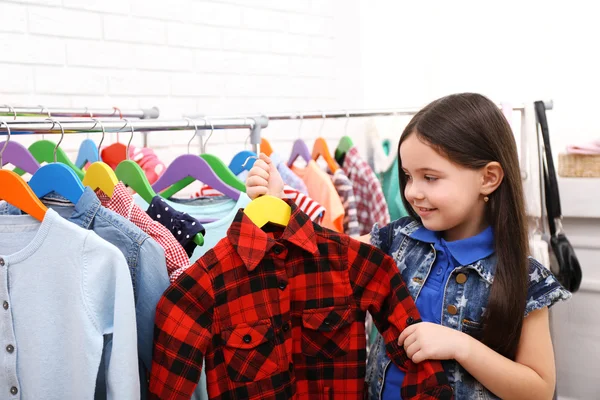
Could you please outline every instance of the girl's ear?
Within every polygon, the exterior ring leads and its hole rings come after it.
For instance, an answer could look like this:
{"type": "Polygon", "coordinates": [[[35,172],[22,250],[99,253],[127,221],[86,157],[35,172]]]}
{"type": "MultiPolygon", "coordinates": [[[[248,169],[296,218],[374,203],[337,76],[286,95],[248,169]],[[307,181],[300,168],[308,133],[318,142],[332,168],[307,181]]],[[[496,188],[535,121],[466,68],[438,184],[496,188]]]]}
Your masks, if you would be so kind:
{"type": "Polygon", "coordinates": [[[499,163],[494,161],[489,163],[482,168],[482,179],[481,194],[485,196],[489,195],[495,191],[501,183],[504,177],[504,172],[502,167],[499,163]]]}

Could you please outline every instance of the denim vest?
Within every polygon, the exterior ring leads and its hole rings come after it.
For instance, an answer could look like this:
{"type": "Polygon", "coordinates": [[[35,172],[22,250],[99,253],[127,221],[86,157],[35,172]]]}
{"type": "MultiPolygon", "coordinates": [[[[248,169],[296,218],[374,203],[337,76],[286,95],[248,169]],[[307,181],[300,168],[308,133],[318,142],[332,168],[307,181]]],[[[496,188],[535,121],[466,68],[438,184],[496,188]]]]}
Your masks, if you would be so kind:
{"type": "MultiPolygon", "coordinates": [[[[443,305],[441,312],[441,325],[464,332],[477,339],[481,339],[483,330],[482,317],[485,310],[494,276],[497,256],[493,254],[488,257],[454,269],[445,285],[443,305]]],[[[416,300],[435,260],[436,254],[432,244],[426,243],[408,237],[423,225],[407,217],[395,221],[382,228],[375,225],[371,234],[372,243],[394,258],[411,295],[416,300]]],[[[553,305],[556,301],[569,299],[571,294],[561,286],[549,270],[532,258],[529,258],[529,282],[525,315],[534,310],[553,305]]],[[[442,362],[456,399],[498,399],[454,360],[447,360],[442,362]]],[[[378,335],[369,352],[366,380],[370,399],[380,399],[387,369],[392,364],[386,353],[385,346],[382,336],[378,335]]]]}

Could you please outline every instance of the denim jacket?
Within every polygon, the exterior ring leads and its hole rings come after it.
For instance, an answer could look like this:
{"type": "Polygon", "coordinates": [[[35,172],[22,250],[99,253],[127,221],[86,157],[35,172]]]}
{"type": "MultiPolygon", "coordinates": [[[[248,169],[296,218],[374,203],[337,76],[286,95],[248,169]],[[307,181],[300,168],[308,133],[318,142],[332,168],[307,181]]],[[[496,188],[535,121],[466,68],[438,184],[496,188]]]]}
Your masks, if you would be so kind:
{"type": "MultiPolygon", "coordinates": [[[[130,272],[134,293],[136,312],[136,321],[138,340],[138,354],[141,362],[140,369],[140,383],[143,399],[147,388],[147,374],[150,370],[152,359],[154,322],[156,306],[162,294],[170,284],[167,272],[164,249],[140,229],[124,218],[114,212],[102,207],[100,201],[90,188],[86,188],[79,201],[74,205],[62,197],[54,193],[46,196],[42,199],[45,205],[49,206],[64,218],[85,229],[93,231],[99,236],[119,249],[125,258],[130,272]]],[[[18,215],[22,212],[15,207],[5,202],[0,202],[0,214],[18,215]]],[[[104,381],[103,367],[101,365],[97,389],[105,388],[104,381]]],[[[97,390],[96,399],[106,398],[106,394],[100,394],[97,390]]],[[[106,346],[111,346],[110,338],[105,338],[106,346]]]]}
{"type": "MultiPolygon", "coordinates": [[[[472,264],[458,267],[453,270],[445,286],[441,323],[445,326],[464,332],[477,339],[481,339],[483,328],[481,323],[494,277],[497,256],[493,254],[472,264]]],[[[371,235],[371,243],[394,258],[411,295],[416,300],[435,260],[436,255],[433,245],[410,238],[409,235],[421,227],[420,223],[406,217],[395,221],[384,227],[374,226],[371,235]]],[[[525,313],[525,317],[533,310],[551,306],[558,301],[570,298],[571,294],[560,285],[552,273],[533,258],[529,258],[529,282],[525,313]]],[[[443,365],[454,391],[455,399],[494,399],[498,398],[477,381],[457,362],[453,360],[443,361],[443,365]]],[[[370,349],[366,377],[370,399],[380,399],[387,369],[392,364],[386,354],[383,339],[379,334],[370,349]]]]}

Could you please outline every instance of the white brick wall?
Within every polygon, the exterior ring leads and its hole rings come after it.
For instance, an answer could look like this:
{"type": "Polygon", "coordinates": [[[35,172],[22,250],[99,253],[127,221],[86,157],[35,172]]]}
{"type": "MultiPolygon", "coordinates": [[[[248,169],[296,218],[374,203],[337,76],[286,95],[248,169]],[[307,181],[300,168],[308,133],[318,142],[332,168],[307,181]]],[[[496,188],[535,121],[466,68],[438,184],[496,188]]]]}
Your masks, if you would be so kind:
{"type": "MultiPolygon", "coordinates": [[[[357,0],[308,0],[288,1],[266,0],[169,0],[7,0],[0,2],[0,104],[86,107],[113,107],[131,108],[159,106],[163,118],[178,118],[189,113],[224,114],[346,108],[356,108],[362,106],[362,88],[360,84],[360,59],[357,55],[359,6],[357,0]]],[[[185,151],[190,133],[150,133],[148,142],[166,162],[185,151]]],[[[209,144],[210,150],[225,158],[243,147],[247,132],[216,132],[209,144]]],[[[263,134],[286,153],[297,135],[298,123],[272,123],[263,134]]],[[[63,146],[73,157],[83,136],[72,135],[63,140],[63,146]]],[[[303,137],[312,138],[321,124],[303,123],[303,137]]],[[[21,136],[16,139],[27,145],[38,138],[21,136]]],[[[133,143],[142,143],[137,134],[133,143]]],[[[117,140],[113,134],[106,141],[117,140]]]]}

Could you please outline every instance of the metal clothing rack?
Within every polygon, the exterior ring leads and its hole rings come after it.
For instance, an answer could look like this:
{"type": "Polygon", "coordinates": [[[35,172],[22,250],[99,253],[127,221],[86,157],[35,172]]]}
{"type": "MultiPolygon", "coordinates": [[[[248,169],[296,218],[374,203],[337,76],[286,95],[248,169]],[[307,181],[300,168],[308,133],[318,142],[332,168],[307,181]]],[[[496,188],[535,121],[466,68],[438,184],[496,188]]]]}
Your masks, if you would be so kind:
{"type": "Polygon", "coordinates": [[[117,107],[107,108],[47,108],[43,106],[31,107],[12,107],[9,105],[2,105],[0,108],[0,117],[45,117],[50,118],[63,117],[82,117],[111,118],[109,117],[120,118],[155,119],[159,117],[160,113],[158,108],[154,107],[147,109],[124,109],[122,110],[117,107]]]}
{"type": "MultiPolygon", "coordinates": [[[[253,117],[221,118],[208,118],[173,120],[113,120],[73,119],[66,120],[54,119],[21,119],[4,121],[10,129],[10,134],[61,134],[64,129],[64,134],[72,134],[102,132],[110,133],[117,132],[137,132],[170,131],[211,130],[236,129],[250,129],[250,142],[258,155],[261,136],[261,129],[268,127],[268,119],[264,117],[253,117]]],[[[4,124],[0,128],[0,135],[7,135],[7,130],[4,124]]]]}

